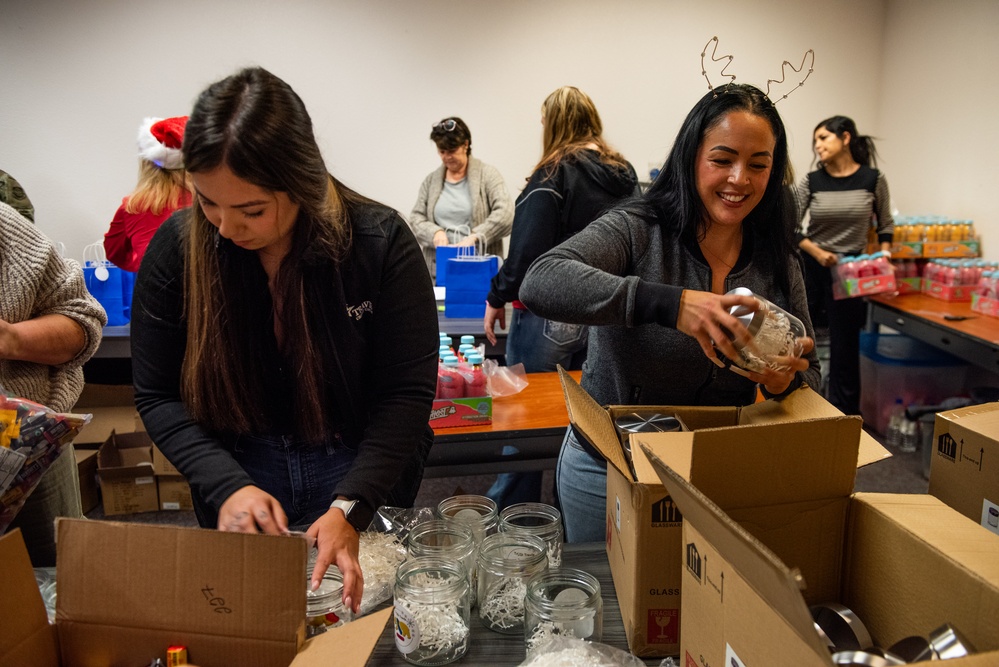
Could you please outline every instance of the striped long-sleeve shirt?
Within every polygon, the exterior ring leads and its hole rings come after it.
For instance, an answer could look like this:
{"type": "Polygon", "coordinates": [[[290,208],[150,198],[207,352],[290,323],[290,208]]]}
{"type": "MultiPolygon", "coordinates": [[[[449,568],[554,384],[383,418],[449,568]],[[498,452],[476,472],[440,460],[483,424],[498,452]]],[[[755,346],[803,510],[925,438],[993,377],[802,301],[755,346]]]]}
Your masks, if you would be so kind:
{"type": "Polygon", "coordinates": [[[798,208],[803,224],[806,210],[810,215],[807,225],[799,227],[798,240],[808,238],[826,251],[850,254],[861,252],[866,247],[869,228],[876,225],[878,241],[882,243],[891,243],[893,234],[893,219],[890,208],[890,197],[886,179],[879,170],[863,165],[854,174],[844,177],[832,177],[823,169],[811,172],[798,182],[795,191],[798,208]]]}

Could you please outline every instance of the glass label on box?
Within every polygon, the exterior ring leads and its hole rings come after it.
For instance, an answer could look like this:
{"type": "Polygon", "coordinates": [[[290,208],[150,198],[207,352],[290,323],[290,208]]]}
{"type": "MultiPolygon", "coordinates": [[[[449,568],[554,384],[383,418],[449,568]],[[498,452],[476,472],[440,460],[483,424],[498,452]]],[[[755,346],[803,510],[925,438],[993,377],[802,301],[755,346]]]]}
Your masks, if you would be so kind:
{"type": "Polygon", "coordinates": [[[991,502],[987,499],[983,499],[983,507],[981,525],[994,533],[999,534],[999,505],[991,502]]]}

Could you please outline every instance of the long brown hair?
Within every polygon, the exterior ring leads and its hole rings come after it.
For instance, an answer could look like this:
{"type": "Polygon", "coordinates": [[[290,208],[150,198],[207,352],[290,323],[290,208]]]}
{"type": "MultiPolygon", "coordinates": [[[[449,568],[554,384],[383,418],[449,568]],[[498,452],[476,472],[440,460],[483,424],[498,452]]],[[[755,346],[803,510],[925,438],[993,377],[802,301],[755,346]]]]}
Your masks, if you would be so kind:
{"type": "Polygon", "coordinates": [[[587,148],[588,143],[596,145],[602,163],[627,169],[627,163],[623,156],[611,148],[602,137],[602,123],[598,112],[591,98],[574,86],[563,86],[552,92],[545,100],[542,106],[543,126],[543,147],[542,158],[533,170],[546,169],[546,177],[552,176],[561,161],[587,148]]]}
{"type": "Polygon", "coordinates": [[[271,333],[260,323],[279,318],[287,345],[282,355],[290,364],[294,382],[294,417],[290,420],[299,435],[315,441],[330,431],[332,417],[327,409],[323,359],[330,343],[311,330],[309,317],[316,304],[306,278],[308,268],[323,260],[340,260],[350,245],[349,204],[363,199],[343,187],[329,175],[314,136],[311,120],[300,97],[285,82],[262,68],[249,68],[212,85],[200,95],[187,123],[183,148],[185,166],[190,173],[209,172],[224,164],[238,177],[271,192],[285,192],[299,207],[289,253],[283,260],[271,289],[277,309],[261,313],[261,303],[268,303],[252,285],[258,285],[261,268],[256,253],[236,248],[221,238],[198,204],[192,207],[186,253],[185,306],[187,321],[187,346],[182,371],[182,396],[192,416],[213,431],[257,432],[273,427],[266,418],[271,391],[262,354],[271,333]]]}

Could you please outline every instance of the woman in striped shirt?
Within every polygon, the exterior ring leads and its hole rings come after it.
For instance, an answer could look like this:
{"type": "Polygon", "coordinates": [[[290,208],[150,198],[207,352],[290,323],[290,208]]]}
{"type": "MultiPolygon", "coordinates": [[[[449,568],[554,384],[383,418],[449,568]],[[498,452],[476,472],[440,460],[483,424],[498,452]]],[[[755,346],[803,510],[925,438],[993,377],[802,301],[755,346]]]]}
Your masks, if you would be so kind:
{"type": "Polygon", "coordinates": [[[876,151],[872,138],[859,134],[853,120],[844,116],[834,116],[819,123],[814,130],[814,148],[819,168],[805,176],[795,189],[802,222],[798,238],[803,258],[810,316],[816,329],[828,326],[830,351],[827,395],[830,402],[846,414],[859,414],[860,389],[859,348],[860,331],[866,323],[867,308],[863,298],[835,300],[832,293],[832,267],[836,265],[840,255],[855,255],[864,252],[870,229],[875,226],[880,248],[887,253],[891,247],[893,226],[888,185],[883,173],[876,169],[876,151]],[[806,211],[810,217],[805,225],[806,211]]]}

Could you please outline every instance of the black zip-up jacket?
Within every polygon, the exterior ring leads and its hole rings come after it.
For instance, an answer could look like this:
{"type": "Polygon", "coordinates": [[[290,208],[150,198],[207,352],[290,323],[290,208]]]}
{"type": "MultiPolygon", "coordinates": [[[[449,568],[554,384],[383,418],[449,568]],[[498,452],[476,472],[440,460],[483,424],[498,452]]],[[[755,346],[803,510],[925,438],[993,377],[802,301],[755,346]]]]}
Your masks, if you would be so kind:
{"type": "MultiPolygon", "coordinates": [[[[416,239],[398,213],[386,207],[372,203],[351,206],[349,217],[353,233],[349,253],[339,264],[324,259],[304,268],[307,289],[316,290],[324,307],[309,320],[328,330],[329,338],[320,346],[332,352],[323,359],[329,405],[338,427],[330,436],[336,445],[357,448],[355,461],[329,501],[340,495],[363,501],[370,512],[387,502],[401,506],[412,505],[422,477],[423,464],[434,438],[428,422],[436,387],[438,327],[432,284],[416,239]]],[[[181,369],[187,337],[183,290],[184,248],[189,213],[182,210],[163,223],[144,255],[134,293],[131,339],[136,405],[150,436],[190,483],[194,494],[215,513],[233,492],[254,482],[233,458],[224,443],[228,434],[212,434],[190,418],[180,396],[181,369]]],[[[267,413],[275,435],[290,434],[289,406],[293,376],[280,370],[280,356],[275,338],[272,349],[263,351],[278,376],[268,374],[261,380],[274,400],[267,413]]],[[[263,268],[243,289],[261,290],[261,302],[271,308],[263,268]]],[[[223,253],[249,253],[223,240],[223,253]]],[[[261,325],[273,331],[272,318],[262,314],[261,325]]]]}
{"type": "Polygon", "coordinates": [[[618,201],[627,196],[638,193],[637,175],[629,163],[626,169],[611,166],[600,161],[598,151],[585,149],[562,160],[550,176],[547,168],[537,169],[517,199],[508,255],[497,275],[493,278],[487,300],[492,307],[501,308],[507,303],[518,299],[519,288],[530,265],[538,257],[578,232],[618,201]]]}

